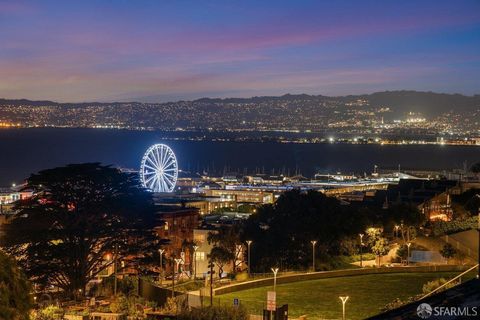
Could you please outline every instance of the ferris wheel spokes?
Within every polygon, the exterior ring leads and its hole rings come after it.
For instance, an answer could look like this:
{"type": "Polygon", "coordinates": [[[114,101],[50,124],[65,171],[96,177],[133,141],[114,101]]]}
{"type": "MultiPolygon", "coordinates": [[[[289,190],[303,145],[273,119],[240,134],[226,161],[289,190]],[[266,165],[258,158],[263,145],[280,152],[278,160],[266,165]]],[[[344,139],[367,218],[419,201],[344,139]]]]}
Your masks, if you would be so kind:
{"type": "Polygon", "coordinates": [[[149,189],[154,192],[173,192],[178,176],[178,169],[177,160],[175,155],[171,148],[163,144],[157,144],[148,148],[142,159],[140,171],[140,175],[141,181],[144,187],[149,189]]]}

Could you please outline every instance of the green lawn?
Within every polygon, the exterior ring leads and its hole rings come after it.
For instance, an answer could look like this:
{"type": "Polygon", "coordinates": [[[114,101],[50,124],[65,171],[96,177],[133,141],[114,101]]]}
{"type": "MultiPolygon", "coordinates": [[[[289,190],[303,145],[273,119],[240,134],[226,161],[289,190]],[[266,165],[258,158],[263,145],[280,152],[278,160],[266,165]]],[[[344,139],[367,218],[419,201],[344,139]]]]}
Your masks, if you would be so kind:
{"type": "MultiPolygon", "coordinates": [[[[339,296],[348,295],[349,299],[346,306],[346,319],[360,319],[377,314],[381,308],[398,297],[404,299],[422,292],[423,283],[442,277],[451,279],[459,273],[403,273],[398,274],[367,275],[305,281],[287,284],[277,285],[277,305],[288,304],[290,317],[298,317],[302,315],[307,315],[309,319],[340,319],[342,310],[339,296]]],[[[261,287],[217,296],[222,304],[232,304],[234,298],[238,298],[242,304],[253,314],[261,314],[266,298],[266,292],[273,287],[261,287]]]]}

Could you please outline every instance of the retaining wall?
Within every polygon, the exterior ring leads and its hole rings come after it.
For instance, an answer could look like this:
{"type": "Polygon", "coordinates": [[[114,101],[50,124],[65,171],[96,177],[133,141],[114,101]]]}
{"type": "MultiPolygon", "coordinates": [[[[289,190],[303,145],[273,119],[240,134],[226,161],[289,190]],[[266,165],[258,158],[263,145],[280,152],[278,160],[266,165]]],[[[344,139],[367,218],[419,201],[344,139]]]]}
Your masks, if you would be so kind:
{"type": "MultiPolygon", "coordinates": [[[[459,272],[467,270],[470,266],[446,265],[433,265],[431,266],[413,266],[374,268],[353,269],[329,271],[305,273],[291,275],[277,276],[277,284],[281,284],[318,279],[364,275],[390,273],[403,273],[436,272],[459,272]]],[[[273,277],[270,278],[255,280],[229,285],[214,289],[214,295],[219,295],[243,290],[266,286],[273,286],[273,277]]]]}

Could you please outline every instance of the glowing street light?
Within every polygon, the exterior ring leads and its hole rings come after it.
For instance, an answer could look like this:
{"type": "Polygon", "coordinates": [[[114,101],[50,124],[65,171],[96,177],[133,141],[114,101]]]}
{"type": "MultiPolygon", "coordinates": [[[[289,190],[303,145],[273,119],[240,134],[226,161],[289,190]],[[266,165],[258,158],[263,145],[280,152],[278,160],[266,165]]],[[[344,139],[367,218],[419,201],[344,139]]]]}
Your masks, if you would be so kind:
{"type": "Polygon", "coordinates": [[[312,246],[312,269],[314,273],[315,271],[315,246],[317,242],[316,240],[312,240],[311,242],[312,246]]]}
{"type": "Polygon", "coordinates": [[[364,234],[362,233],[359,234],[360,240],[360,267],[363,267],[363,238],[364,234]]]}
{"type": "Polygon", "coordinates": [[[395,225],[394,227],[395,231],[395,237],[398,238],[398,231],[400,227],[399,225],[395,225]]]}
{"type": "Polygon", "coordinates": [[[176,264],[174,267],[173,273],[172,284],[172,297],[176,296],[175,295],[175,283],[176,271],[179,267],[179,263],[180,264],[182,260],[183,259],[179,258],[174,259],[174,260],[176,264]]]}
{"type": "MultiPolygon", "coordinates": [[[[273,291],[274,293],[276,298],[276,280],[277,274],[279,270],[279,268],[271,268],[271,272],[272,271],[274,275],[274,280],[273,291]]],[[[270,319],[273,319],[273,312],[271,309],[270,314],[270,319]]]]}
{"type": "Polygon", "coordinates": [[[271,268],[271,269],[274,274],[274,283],[273,290],[275,293],[276,289],[276,280],[277,274],[279,270],[279,268],[271,268]]]}
{"type": "Polygon", "coordinates": [[[345,317],[345,307],[346,303],[349,298],[349,296],[341,296],[339,297],[342,303],[342,320],[343,320],[347,319],[345,317]]]}
{"type": "Polygon", "coordinates": [[[160,262],[159,281],[160,285],[162,284],[163,276],[163,254],[165,251],[164,249],[160,249],[158,250],[159,254],[160,262]]]}
{"type": "Polygon", "coordinates": [[[412,243],[410,242],[408,242],[407,245],[407,266],[409,265],[410,255],[410,247],[412,243]]]}
{"type": "Polygon", "coordinates": [[[247,265],[248,269],[247,270],[248,275],[250,278],[250,263],[251,265],[250,253],[251,249],[250,248],[253,241],[249,240],[246,241],[247,245],[248,257],[247,265]]]}

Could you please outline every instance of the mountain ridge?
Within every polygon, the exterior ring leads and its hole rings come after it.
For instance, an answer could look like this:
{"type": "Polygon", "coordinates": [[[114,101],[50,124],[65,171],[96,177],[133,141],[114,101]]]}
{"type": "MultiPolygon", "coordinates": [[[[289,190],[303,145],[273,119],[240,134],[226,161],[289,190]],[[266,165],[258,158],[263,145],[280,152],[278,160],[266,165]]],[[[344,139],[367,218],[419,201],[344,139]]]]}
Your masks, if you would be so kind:
{"type": "Polygon", "coordinates": [[[430,91],[404,90],[387,90],[370,93],[342,95],[336,95],[308,94],[304,93],[296,94],[286,93],[282,95],[269,95],[245,97],[228,97],[224,98],[206,97],[190,100],[186,100],[182,99],[174,101],[162,102],[143,102],[138,100],[126,101],[118,101],[104,102],[94,101],[72,102],[59,102],[52,100],[40,100],[21,98],[16,99],[0,98],[0,104],[25,104],[29,103],[36,104],[40,103],[52,105],[72,105],[93,104],[100,105],[123,104],[133,103],[144,104],[162,104],[184,102],[218,101],[220,102],[243,101],[264,99],[268,99],[297,98],[319,98],[342,99],[347,99],[363,98],[385,94],[428,94],[442,96],[470,98],[480,98],[480,94],[468,95],[457,93],[446,93],[430,91]]]}
{"type": "Polygon", "coordinates": [[[194,100],[181,100],[173,102],[154,103],[136,102],[138,101],[126,102],[96,102],[64,103],[46,100],[10,99],[0,99],[0,105],[18,105],[41,106],[59,106],[64,108],[88,106],[124,106],[130,104],[136,105],[165,106],[173,106],[176,104],[187,104],[197,108],[211,108],[212,110],[221,105],[236,104],[258,104],[269,103],[272,105],[291,102],[292,106],[298,107],[298,101],[306,101],[310,104],[314,105],[318,103],[318,108],[325,107],[326,104],[343,104],[346,108],[348,103],[353,102],[354,104],[349,106],[360,108],[362,103],[356,105],[354,101],[367,100],[370,107],[386,107],[390,108],[392,116],[397,116],[404,115],[411,112],[429,117],[451,112],[452,111],[459,113],[467,114],[480,109],[480,95],[469,96],[461,94],[438,93],[429,91],[399,90],[394,91],[382,91],[366,94],[339,96],[312,95],[306,94],[292,94],[288,93],[280,96],[256,96],[248,98],[202,98],[194,100]]]}

